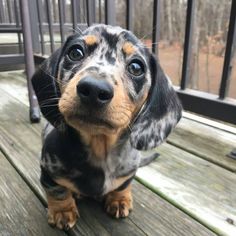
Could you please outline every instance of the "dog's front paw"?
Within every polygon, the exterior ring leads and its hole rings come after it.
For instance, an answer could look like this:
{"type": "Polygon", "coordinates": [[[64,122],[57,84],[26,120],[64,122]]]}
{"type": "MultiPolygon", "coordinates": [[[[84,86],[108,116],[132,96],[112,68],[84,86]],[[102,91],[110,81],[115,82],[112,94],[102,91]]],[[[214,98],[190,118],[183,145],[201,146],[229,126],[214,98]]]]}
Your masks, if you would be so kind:
{"type": "Polygon", "coordinates": [[[79,213],[74,199],[72,197],[65,200],[60,201],[58,200],[50,201],[50,203],[48,206],[48,222],[50,226],[56,227],[62,230],[68,230],[74,226],[79,216],[79,213]]]}
{"type": "Polygon", "coordinates": [[[130,211],[133,209],[133,202],[131,193],[130,189],[127,189],[124,191],[117,192],[115,191],[108,194],[107,195],[105,201],[105,209],[108,214],[116,218],[123,218],[128,216],[130,211]]]}

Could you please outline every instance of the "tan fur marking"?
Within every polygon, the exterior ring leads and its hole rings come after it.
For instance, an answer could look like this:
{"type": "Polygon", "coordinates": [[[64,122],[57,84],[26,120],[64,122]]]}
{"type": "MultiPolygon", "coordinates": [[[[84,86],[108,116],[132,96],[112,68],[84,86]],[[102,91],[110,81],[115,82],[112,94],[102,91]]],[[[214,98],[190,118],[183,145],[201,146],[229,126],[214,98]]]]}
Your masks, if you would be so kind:
{"type": "Polygon", "coordinates": [[[79,216],[79,213],[74,199],[72,196],[71,192],[68,192],[68,193],[67,197],[63,200],[59,200],[47,194],[48,208],[48,223],[53,226],[55,226],[60,229],[67,229],[72,228],[75,224],[79,216]]]}
{"type": "Polygon", "coordinates": [[[136,51],[134,45],[133,44],[129,42],[125,42],[123,46],[123,50],[125,54],[130,55],[134,53],[136,51]]]}
{"type": "Polygon", "coordinates": [[[78,98],[76,94],[76,87],[80,79],[80,77],[78,76],[74,76],[74,78],[70,80],[70,81],[67,85],[62,92],[62,96],[59,101],[59,109],[60,111],[65,117],[73,115],[76,110],[78,102],[78,98]]]}
{"type": "Polygon", "coordinates": [[[98,38],[94,35],[88,35],[87,37],[86,35],[84,39],[86,44],[90,46],[93,45],[98,42],[98,38]]]}
{"type": "Polygon", "coordinates": [[[91,137],[91,142],[90,144],[93,151],[96,157],[98,157],[100,159],[104,159],[107,155],[107,139],[105,135],[96,135],[91,137]]]}
{"type": "Polygon", "coordinates": [[[108,214],[116,218],[123,218],[128,216],[130,211],[133,209],[133,202],[131,190],[131,186],[130,184],[127,188],[122,191],[115,191],[111,192],[106,195],[105,204],[105,208],[108,214]]]}
{"type": "Polygon", "coordinates": [[[79,194],[79,191],[77,187],[76,189],[76,186],[71,182],[67,179],[59,178],[61,179],[54,179],[55,182],[60,185],[67,188],[68,189],[77,194],[79,194]]]}
{"type": "Polygon", "coordinates": [[[133,173],[127,176],[121,177],[114,180],[113,181],[113,188],[116,189],[120,187],[125,181],[131,178],[134,174],[134,171],[133,173]]]}
{"type": "Polygon", "coordinates": [[[104,134],[97,135],[93,135],[90,133],[82,131],[81,133],[82,135],[83,140],[86,144],[90,146],[92,151],[96,158],[97,158],[100,160],[105,159],[109,151],[116,142],[119,136],[120,132],[121,131],[118,131],[113,134],[109,134],[104,135],[104,134]]]}

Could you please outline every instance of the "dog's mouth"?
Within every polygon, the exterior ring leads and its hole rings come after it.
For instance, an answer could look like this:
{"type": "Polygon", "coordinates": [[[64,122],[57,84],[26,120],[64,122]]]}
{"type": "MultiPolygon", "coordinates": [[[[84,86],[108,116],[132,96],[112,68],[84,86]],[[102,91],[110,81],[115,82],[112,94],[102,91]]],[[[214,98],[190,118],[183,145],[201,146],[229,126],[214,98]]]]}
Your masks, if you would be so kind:
{"type": "Polygon", "coordinates": [[[73,115],[73,119],[77,119],[79,121],[84,123],[82,124],[92,125],[101,126],[111,129],[116,129],[115,125],[111,122],[107,120],[102,118],[96,117],[89,115],[75,114],[77,115],[73,115]]]}

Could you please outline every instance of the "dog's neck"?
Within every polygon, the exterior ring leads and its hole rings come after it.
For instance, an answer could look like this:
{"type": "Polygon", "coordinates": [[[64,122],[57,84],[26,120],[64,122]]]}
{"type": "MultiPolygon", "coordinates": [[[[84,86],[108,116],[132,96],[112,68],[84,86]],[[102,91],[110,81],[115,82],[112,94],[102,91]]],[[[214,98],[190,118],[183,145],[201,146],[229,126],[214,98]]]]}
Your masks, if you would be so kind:
{"type": "Polygon", "coordinates": [[[98,136],[91,136],[90,142],[90,146],[92,151],[97,158],[102,159],[106,158],[107,157],[109,152],[115,144],[118,138],[118,137],[114,135],[112,136],[100,135],[96,135],[98,136]]]}
{"type": "Polygon", "coordinates": [[[85,143],[91,150],[94,155],[98,160],[105,160],[111,150],[113,149],[121,135],[121,131],[118,132],[113,134],[105,135],[106,134],[90,135],[85,133],[81,133],[81,137],[82,139],[85,143]]]}

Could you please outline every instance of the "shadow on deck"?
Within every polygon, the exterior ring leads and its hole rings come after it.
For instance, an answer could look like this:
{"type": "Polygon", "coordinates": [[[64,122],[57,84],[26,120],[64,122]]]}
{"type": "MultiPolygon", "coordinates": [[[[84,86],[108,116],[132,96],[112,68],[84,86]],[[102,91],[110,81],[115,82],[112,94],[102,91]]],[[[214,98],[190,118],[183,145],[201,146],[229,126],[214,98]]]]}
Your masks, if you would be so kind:
{"type": "Polygon", "coordinates": [[[174,132],[165,143],[159,147],[158,151],[161,155],[155,162],[148,166],[140,169],[137,174],[137,180],[133,182],[134,210],[126,220],[115,220],[105,214],[100,204],[90,200],[82,200],[78,203],[81,216],[77,224],[73,229],[66,233],[51,228],[47,225],[45,208],[46,204],[44,193],[39,183],[39,157],[41,145],[40,132],[44,122],[40,124],[30,124],[28,116],[28,102],[25,77],[22,71],[0,72],[0,172],[0,204],[1,208],[0,215],[0,235],[103,235],[187,235],[236,235],[236,161],[226,156],[236,147],[236,129],[232,127],[195,116],[187,113],[181,121],[174,132]]]}

